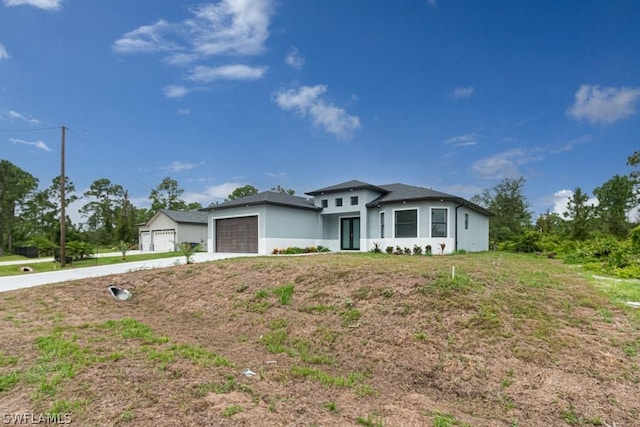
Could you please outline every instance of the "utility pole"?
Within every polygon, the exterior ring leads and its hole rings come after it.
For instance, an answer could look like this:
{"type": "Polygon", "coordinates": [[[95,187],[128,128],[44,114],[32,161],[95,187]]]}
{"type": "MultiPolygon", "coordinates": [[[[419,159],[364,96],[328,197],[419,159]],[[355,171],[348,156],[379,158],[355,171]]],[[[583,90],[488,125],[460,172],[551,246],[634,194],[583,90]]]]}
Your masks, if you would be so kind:
{"type": "Polygon", "coordinates": [[[65,183],[65,136],[66,130],[65,126],[61,126],[61,164],[60,187],[61,210],[60,225],[60,249],[59,253],[60,259],[60,267],[64,269],[66,262],[66,206],[65,183]]]}

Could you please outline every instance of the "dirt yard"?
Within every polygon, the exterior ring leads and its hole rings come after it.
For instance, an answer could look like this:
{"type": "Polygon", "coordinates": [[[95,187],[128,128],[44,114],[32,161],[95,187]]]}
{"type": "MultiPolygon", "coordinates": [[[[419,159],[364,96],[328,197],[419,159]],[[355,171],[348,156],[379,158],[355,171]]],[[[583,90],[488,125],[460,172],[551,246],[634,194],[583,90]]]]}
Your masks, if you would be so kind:
{"type": "Polygon", "coordinates": [[[17,414],[70,417],[72,425],[103,426],[315,426],[562,426],[571,425],[631,427],[640,425],[640,337],[638,317],[613,304],[574,269],[553,260],[496,253],[447,256],[406,256],[363,254],[328,254],[292,257],[275,256],[237,259],[160,269],[1,293],[0,303],[0,423],[17,414]],[[133,298],[116,302],[106,288],[113,284],[130,290],[133,298]]]}

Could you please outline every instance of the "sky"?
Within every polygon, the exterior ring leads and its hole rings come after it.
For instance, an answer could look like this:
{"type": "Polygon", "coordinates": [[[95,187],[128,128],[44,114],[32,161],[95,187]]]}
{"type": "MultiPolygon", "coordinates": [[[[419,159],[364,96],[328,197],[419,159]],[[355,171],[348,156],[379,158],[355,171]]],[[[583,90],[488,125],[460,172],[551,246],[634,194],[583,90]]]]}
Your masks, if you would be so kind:
{"type": "MultiPolygon", "coordinates": [[[[225,0],[206,2],[163,0],[0,0],[0,156],[37,177],[45,189],[60,172],[61,126],[66,127],[65,169],[79,194],[100,178],[124,186],[136,206],[149,207],[148,195],[167,175],[179,183],[185,200],[207,206],[228,196],[235,188],[249,184],[263,191],[279,185],[300,194],[353,179],[380,185],[402,182],[469,198],[507,178],[525,177],[524,192],[535,216],[548,210],[561,213],[576,186],[589,194],[615,175],[629,174],[626,158],[640,148],[640,2],[633,0],[594,1],[590,0],[400,0],[225,0]]],[[[73,220],[82,219],[69,208],[73,220]]]]}

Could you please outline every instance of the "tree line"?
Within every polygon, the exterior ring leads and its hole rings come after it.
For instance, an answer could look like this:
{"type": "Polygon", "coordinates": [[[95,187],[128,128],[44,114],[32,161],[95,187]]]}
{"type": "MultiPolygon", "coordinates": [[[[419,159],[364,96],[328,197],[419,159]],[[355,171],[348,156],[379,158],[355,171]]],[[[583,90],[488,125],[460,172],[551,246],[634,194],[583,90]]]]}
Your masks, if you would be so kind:
{"type": "Polygon", "coordinates": [[[545,252],[552,256],[558,255],[576,262],[585,263],[601,271],[625,277],[640,277],[640,220],[637,211],[634,218],[629,217],[630,212],[640,205],[640,151],[636,151],[627,158],[628,174],[614,176],[592,191],[593,198],[580,187],[575,187],[562,215],[548,210],[534,221],[524,189],[525,178],[506,178],[493,187],[485,190],[470,200],[494,213],[490,220],[490,246],[494,249],[508,250],[520,252],[545,252]]]}
{"type": "MultiPolygon", "coordinates": [[[[67,206],[81,199],[88,200],[78,211],[86,222],[75,225],[67,214],[66,219],[66,241],[76,245],[81,244],[96,246],[117,246],[121,244],[132,244],[137,241],[139,224],[147,222],[157,212],[162,209],[188,211],[202,208],[201,203],[188,203],[182,198],[184,190],[175,179],[166,176],[159,185],[152,189],[148,197],[150,204],[150,208],[139,208],[131,202],[128,191],[121,185],[104,178],[95,180],[82,195],[77,195],[74,183],[65,176],[65,202],[67,206]]],[[[39,180],[31,174],[6,160],[0,160],[0,256],[13,251],[15,246],[37,246],[42,253],[51,253],[60,243],[60,217],[61,207],[60,176],[53,178],[50,185],[40,189],[39,180]]],[[[231,200],[258,192],[258,188],[248,185],[233,190],[226,200],[231,200]]],[[[286,190],[279,186],[271,190],[294,194],[294,190],[286,190]]]]}

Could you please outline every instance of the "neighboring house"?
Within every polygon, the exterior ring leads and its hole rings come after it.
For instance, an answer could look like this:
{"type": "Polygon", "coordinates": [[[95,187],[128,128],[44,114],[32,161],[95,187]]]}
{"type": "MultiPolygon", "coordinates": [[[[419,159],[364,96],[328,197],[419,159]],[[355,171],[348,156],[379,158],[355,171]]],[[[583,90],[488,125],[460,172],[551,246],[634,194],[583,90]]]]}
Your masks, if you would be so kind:
{"type": "Polygon", "coordinates": [[[489,249],[489,211],[462,198],[425,188],[402,184],[374,185],[355,180],[305,193],[313,198],[306,198],[268,191],[219,204],[201,210],[208,213],[208,252],[239,252],[269,254],[276,248],[322,246],[328,247],[332,251],[370,251],[376,242],[383,250],[388,246],[410,247],[431,245],[433,253],[440,253],[440,243],[445,243],[444,253],[450,253],[456,250],[485,251],[489,249]]]}
{"type": "Polygon", "coordinates": [[[147,222],[139,226],[139,246],[141,251],[164,252],[176,251],[176,245],[186,242],[196,244],[200,244],[203,249],[206,249],[207,235],[207,213],[196,210],[187,212],[161,209],[147,222]]]}

